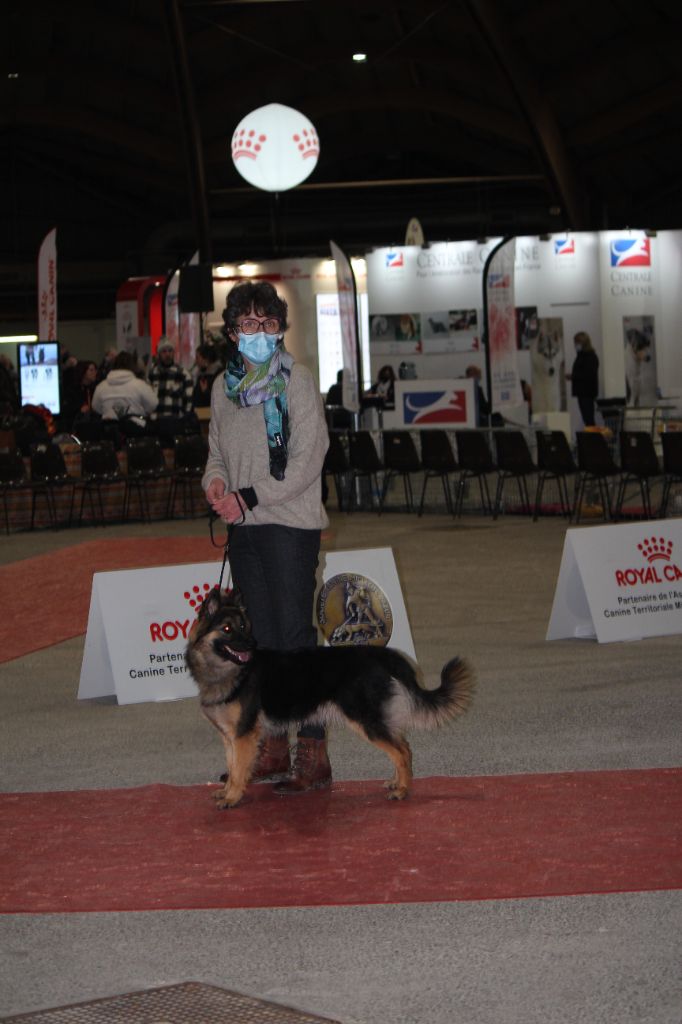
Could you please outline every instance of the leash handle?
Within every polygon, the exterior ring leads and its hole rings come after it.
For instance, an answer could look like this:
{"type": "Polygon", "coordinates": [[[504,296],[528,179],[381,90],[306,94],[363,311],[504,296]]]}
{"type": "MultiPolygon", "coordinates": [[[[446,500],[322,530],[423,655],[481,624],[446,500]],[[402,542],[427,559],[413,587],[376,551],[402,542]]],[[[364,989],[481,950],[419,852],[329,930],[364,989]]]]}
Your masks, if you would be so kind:
{"type": "MultiPolygon", "coordinates": [[[[235,526],[245,522],[246,516],[246,509],[238,492],[234,492],[236,500],[241,512],[241,519],[234,523],[227,524],[226,538],[224,546],[224,552],[219,579],[218,586],[219,591],[221,591],[225,568],[228,558],[230,544],[233,531],[235,526]]],[[[213,539],[212,525],[216,518],[220,518],[217,513],[210,511],[209,526],[213,543],[213,539]]]]}

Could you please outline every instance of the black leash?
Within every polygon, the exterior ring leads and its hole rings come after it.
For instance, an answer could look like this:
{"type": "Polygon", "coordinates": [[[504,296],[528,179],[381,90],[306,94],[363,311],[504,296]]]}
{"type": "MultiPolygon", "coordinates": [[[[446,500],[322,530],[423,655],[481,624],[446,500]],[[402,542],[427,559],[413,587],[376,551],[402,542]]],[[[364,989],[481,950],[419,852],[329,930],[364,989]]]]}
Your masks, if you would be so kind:
{"type": "Polygon", "coordinates": [[[214,547],[223,547],[224,551],[218,584],[218,590],[222,592],[222,583],[227,562],[232,534],[235,526],[240,525],[245,521],[245,509],[239,496],[235,495],[238,503],[242,512],[242,518],[238,522],[227,524],[226,538],[223,544],[216,544],[213,532],[213,523],[221,517],[212,510],[209,513],[209,527],[211,542],[214,547]]]}

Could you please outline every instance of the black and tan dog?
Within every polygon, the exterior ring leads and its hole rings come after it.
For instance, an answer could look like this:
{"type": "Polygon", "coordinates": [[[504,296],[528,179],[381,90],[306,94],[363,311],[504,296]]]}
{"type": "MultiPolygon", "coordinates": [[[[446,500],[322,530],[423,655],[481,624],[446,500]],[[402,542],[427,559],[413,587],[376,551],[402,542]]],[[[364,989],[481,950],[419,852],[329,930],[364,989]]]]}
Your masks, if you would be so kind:
{"type": "Polygon", "coordinates": [[[188,666],[199,689],[202,712],[220,732],[225,746],[228,773],[225,785],[215,795],[219,808],[232,808],[241,801],[256,760],[260,742],[266,735],[284,732],[289,725],[307,723],[347,725],[388,755],[394,766],[394,777],[387,783],[389,800],[403,800],[408,794],[412,778],[411,750],[403,732],[410,727],[433,728],[444,724],[468,709],[473,686],[470,668],[456,657],[443,666],[440,687],[429,691],[419,685],[412,665],[398,651],[377,646],[321,647],[287,652],[255,648],[247,613],[237,593],[223,595],[215,588],[206,598],[191,632],[186,654],[188,666]]]}

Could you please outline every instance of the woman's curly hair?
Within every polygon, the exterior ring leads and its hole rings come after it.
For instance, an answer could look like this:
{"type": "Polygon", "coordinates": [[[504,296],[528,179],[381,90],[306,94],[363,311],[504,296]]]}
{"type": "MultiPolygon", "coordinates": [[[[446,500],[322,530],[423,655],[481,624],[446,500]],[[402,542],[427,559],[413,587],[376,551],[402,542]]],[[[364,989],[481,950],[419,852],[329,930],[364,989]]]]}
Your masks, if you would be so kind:
{"type": "Polygon", "coordinates": [[[274,287],[267,281],[250,282],[248,281],[234,286],[228,294],[226,306],[222,314],[225,326],[224,331],[230,341],[232,339],[229,332],[237,332],[237,319],[253,310],[260,317],[275,317],[280,320],[282,333],[288,329],[289,325],[287,320],[288,306],[285,300],[280,297],[274,287]]]}

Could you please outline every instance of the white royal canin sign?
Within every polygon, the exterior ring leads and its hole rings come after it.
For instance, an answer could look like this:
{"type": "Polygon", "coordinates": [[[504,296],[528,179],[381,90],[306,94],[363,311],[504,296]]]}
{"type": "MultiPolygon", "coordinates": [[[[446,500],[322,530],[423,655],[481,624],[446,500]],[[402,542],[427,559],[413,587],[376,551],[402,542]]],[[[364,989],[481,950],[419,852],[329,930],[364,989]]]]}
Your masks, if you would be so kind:
{"type": "MultiPolygon", "coordinates": [[[[190,631],[205,597],[217,583],[220,573],[220,561],[175,566],[94,573],[88,624],[78,692],[79,700],[115,695],[119,704],[162,701],[193,697],[198,694],[184,657],[190,631]]],[[[371,642],[371,636],[414,657],[414,647],[393,554],[390,548],[321,553],[317,593],[326,585],[332,588],[330,604],[338,618],[332,623],[346,639],[355,636],[358,642],[371,642]],[[380,635],[388,622],[388,634],[380,635]]],[[[225,570],[223,587],[230,587],[229,569],[225,570]]]]}
{"type": "Polygon", "coordinates": [[[682,633],[682,520],[657,520],[642,522],[571,529],[567,532],[546,640],[574,637],[596,638],[600,643],[682,633]]]}

